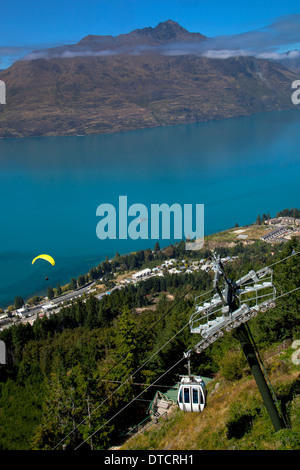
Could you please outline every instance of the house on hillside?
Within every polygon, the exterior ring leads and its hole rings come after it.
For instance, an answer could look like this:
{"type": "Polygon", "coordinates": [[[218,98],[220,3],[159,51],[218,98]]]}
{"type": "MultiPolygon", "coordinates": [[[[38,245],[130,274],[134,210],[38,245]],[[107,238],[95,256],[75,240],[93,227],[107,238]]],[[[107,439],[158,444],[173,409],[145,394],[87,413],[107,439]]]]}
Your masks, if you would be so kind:
{"type": "MultiPolygon", "coordinates": [[[[179,387],[179,383],[176,383],[173,387],[167,388],[162,392],[158,390],[155,394],[153,399],[148,409],[148,414],[154,418],[158,418],[163,415],[167,413],[171,406],[177,405],[177,400],[179,387]]],[[[206,385],[212,381],[213,379],[205,377],[201,377],[206,385]]]]}
{"type": "Polygon", "coordinates": [[[176,404],[177,400],[177,393],[173,395],[175,396],[171,398],[170,398],[165,394],[159,391],[157,391],[148,409],[148,413],[154,420],[167,413],[168,410],[171,406],[176,404]]]}
{"type": "Polygon", "coordinates": [[[271,219],[265,221],[266,224],[271,225],[277,225],[281,224],[288,225],[293,225],[300,226],[300,219],[288,216],[282,216],[284,217],[279,217],[271,219]]]}
{"type": "Polygon", "coordinates": [[[132,276],[133,279],[137,279],[147,276],[151,274],[151,269],[147,268],[143,270],[138,272],[134,273],[132,276]]]}
{"type": "Polygon", "coordinates": [[[285,227],[280,227],[276,229],[275,229],[268,233],[262,236],[260,239],[267,242],[282,241],[281,236],[289,232],[289,230],[285,227]]]}

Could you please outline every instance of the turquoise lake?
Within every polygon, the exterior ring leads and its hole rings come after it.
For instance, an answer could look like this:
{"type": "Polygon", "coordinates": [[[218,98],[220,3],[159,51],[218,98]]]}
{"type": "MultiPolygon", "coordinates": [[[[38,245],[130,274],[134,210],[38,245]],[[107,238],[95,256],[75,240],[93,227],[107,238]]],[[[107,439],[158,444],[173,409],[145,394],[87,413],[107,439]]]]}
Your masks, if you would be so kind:
{"type": "MultiPolygon", "coordinates": [[[[300,207],[299,177],[300,171],[300,119],[299,108],[290,111],[259,114],[248,117],[194,124],[133,131],[126,133],[91,136],[51,137],[0,140],[0,199],[1,203],[0,258],[0,308],[12,304],[16,295],[20,295],[25,299],[36,293],[46,293],[47,286],[67,283],[71,278],[87,272],[106,257],[113,257],[117,251],[121,254],[145,248],[152,248],[157,240],[100,240],[96,235],[97,222],[96,209],[101,203],[111,203],[117,208],[119,196],[128,196],[128,204],[141,203],[148,207],[153,203],[205,204],[205,235],[233,227],[237,221],[240,226],[254,222],[258,214],[269,213],[273,216],[283,208],[300,207]],[[39,253],[49,253],[56,259],[55,267],[46,267],[47,283],[38,267],[31,265],[31,260],[39,253]]],[[[161,246],[168,246],[174,240],[162,240],[161,246]]]]}

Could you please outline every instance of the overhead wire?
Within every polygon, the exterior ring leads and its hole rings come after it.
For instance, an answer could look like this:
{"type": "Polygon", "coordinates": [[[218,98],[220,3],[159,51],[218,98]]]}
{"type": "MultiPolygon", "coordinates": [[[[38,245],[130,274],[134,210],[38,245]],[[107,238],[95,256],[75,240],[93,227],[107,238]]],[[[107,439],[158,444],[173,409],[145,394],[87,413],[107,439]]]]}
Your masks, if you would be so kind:
{"type": "Polygon", "coordinates": [[[300,252],[300,251],[293,253],[290,255],[282,259],[275,262],[268,266],[266,267],[269,268],[288,259],[299,254],[300,252]]]}
{"type": "MultiPolygon", "coordinates": [[[[177,388],[172,385],[155,385],[163,388],[171,389],[172,388],[177,388]]],[[[147,386],[150,384],[142,383],[131,383],[131,385],[140,386],[147,386]]],[[[122,381],[105,380],[103,380],[104,382],[113,383],[122,383],[122,381]]]]}
{"type": "MultiPolygon", "coordinates": [[[[185,328],[188,326],[189,322],[170,339],[140,367],[124,381],[122,382],[120,386],[116,389],[91,412],[90,411],[90,415],[96,411],[124,385],[152,359],[171,341],[185,328]]],[[[172,306],[148,331],[152,331],[157,324],[182,300],[193,288],[193,285],[180,299],[175,302],[172,306]]],[[[54,450],[82,424],[88,419],[88,415],[60,441],[52,450],[54,450]]],[[[122,357],[100,380],[99,383],[120,363],[126,358],[122,357]]]]}
{"type": "MultiPolygon", "coordinates": [[[[82,445],[90,439],[98,432],[107,424],[111,421],[131,404],[136,400],[146,391],[152,386],[161,378],[180,363],[186,357],[183,357],[175,364],[151,384],[147,388],[141,392],[128,403],[120,410],[113,416],[102,425],[87,438],[78,446],[73,450],[77,450],[82,445]]],[[[251,341],[255,348],[255,350],[258,355],[259,360],[262,366],[267,379],[269,384],[275,401],[280,410],[280,406],[265,369],[261,358],[258,351],[250,330],[248,326],[248,330],[250,334],[251,341]]],[[[185,328],[189,324],[187,324],[172,338],[168,342],[170,341],[185,328]]],[[[284,294],[287,295],[292,292],[296,290],[300,289],[300,287],[284,294]]],[[[284,417],[282,413],[281,414],[284,420],[284,417]]]]}
{"type": "MultiPolygon", "coordinates": [[[[161,320],[163,320],[172,310],[179,302],[183,300],[186,296],[193,288],[193,286],[192,286],[171,306],[171,308],[166,311],[152,326],[147,332],[146,334],[153,330],[161,320]]],[[[60,441],[52,450],[56,448],[70,435],[82,424],[88,419],[88,416],[83,420],[65,436],[65,438],[60,441]]],[[[118,365],[126,358],[122,357],[121,356],[120,360],[115,363],[104,375],[99,381],[100,384],[108,374],[118,365]]],[[[91,414],[99,408],[105,402],[102,402],[99,406],[95,408],[93,412],[89,414],[91,414]]],[[[204,272],[202,277],[201,275],[199,280],[201,281],[206,273],[208,272],[204,272]]],[[[114,391],[116,392],[124,383],[123,383],[114,391]]],[[[113,392],[107,399],[108,399],[112,396],[113,392]]],[[[186,324],[184,328],[187,326],[186,324]]],[[[130,350],[128,354],[131,352],[130,350]]],[[[138,371],[140,370],[139,368],[138,371]]]]}
{"type": "MultiPolygon", "coordinates": [[[[94,413],[97,410],[109,399],[124,385],[130,380],[149,362],[169,343],[179,334],[189,325],[189,322],[186,324],[171,338],[158,350],[148,359],[134,372],[124,381],[104,400],[90,413],[90,415],[94,413]]],[[[63,439],[51,450],[53,450],[57,447],[84,422],[86,421],[88,417],[87,417],[79,424],[63,439]]],[[[143,391],[143,392],[147,390],[147,389],[143,391]]]]}
{"type": "Polygon", "coordinates": [[[276,296],[276,300],[287,295],[296,291],[300,289],[300,286],[286,293],[279,295],[281,296],[276,296]]]}
{"type": "Polygon", "coordinates": [[[138,395],[135,397],[121,409],[113,416],[110,418],[95,431],[90,435],[73,450],[77,450],[79,448],[86,442],[90,439],[97,433],[106,425],[129,406],[137,399],[146,391],[174,368],[181,362],[186,358],[182,357],[181,359],[174,364],[165,372],[151,384],[144,390],[138,395]]]}
{"type": "MultiPolygon", "coordinates": [[[[188,326],[189,322],[185,325],[155,353],[141,366],[115,389],[112,393],[93,410],[90,414],[94,413],[97,410],[110,398],[137,373],[149,362],[170,342],[188,326]]],[[[126,405],[107,421],[75,449],[76,450],[84,443],[91,438],[103,427],[107,424],[126,408],[142,394],[146,391],[152,386],[162,377],[182,361],[185,358],[182,358],[167,371],[151,384],[129,403],[126,405]]],[[[158,321],[153,325],[149,331],[153,330],[158,323],[190,292],[193,288],[192,286],[158,321]]],[[[55,449],[70,435],[82,424],[88,419],[86,418],[80,423],[67,435],[52,449],[55,449]]],[[[296,252],[266,267],[271,267],[292,257],[300,253],[300,252],[296,252]]],[[[124,359],[125,358],[121,358],[100,380],[100,382],[124,359]]],[[[280,298],[291,293],[300,289],[299,287],[292,290],[277,297],[280,298]]]]}

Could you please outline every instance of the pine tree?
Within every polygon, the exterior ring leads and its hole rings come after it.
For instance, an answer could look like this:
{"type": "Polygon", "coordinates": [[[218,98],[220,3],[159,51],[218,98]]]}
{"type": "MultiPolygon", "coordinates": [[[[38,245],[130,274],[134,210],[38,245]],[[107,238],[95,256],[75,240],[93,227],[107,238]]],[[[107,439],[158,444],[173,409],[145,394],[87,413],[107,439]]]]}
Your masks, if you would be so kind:
{"type": "Polygon", "coordinates": [[[83,286],[85,283],[85,276],[83,275],[79,275],[77,279],[77,283],[79,287],[83,286]]]}
{"type": "Polygon", "coordinates": [[[50,285],[47,289],[47,296],[49,300],[53,299],[54,297],[54,291],[52,287],[50,285]]]}
{"type": "Polygon", "coordinates": [[[62,294],[62,290],[60,284],[57,284],[57,296],[61,296],[62,294]]]}
{"type": "Polygon", "coordinates": [[[120,374],[127,377],[137,369],[140,364],[141,356],[143,353],[143,343],[140,341],[141,331],[138,331],[136,320],[125,306],[123,314],[118,319],[116,342],[116,348],[115,350],[118,358],[124,358],[119,368],[118,374],[120,374]]]}
{"type": "Polygon", "coordinates": [[[77,287],[77,282],[75,278],[71,278],[70,284],[69,285],[69,289],[71,290],[75,290],[77,287]]]}
{"type": "Polygon", "coordinates": [[[160,251],[160,245],[158,241],[157,241],[154,246],[154,252],[156,252],[156,253],[160,251]]]}
{"type": "Polygon", "coordinates": [[[22,308],[23,304],[24,306],[24,301],[21,296],[16,296],[14,301],[14,305],[16,309],[22,308]]]}

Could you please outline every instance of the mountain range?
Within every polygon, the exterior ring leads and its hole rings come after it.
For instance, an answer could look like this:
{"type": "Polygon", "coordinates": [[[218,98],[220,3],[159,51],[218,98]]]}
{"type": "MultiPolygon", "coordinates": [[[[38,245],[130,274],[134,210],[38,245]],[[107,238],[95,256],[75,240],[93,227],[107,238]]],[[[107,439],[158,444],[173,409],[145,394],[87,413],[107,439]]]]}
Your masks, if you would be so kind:
{"type": "Polygon", "coordinates": [[[173,21],[167,20],[154,28],[148,27],[114,37],[90,35],[83,38],[77,44],[61,46],[49,49],[34,51],[0,73],[0,79],[6,83],[6,105],[0,105],[0,137],[50,136],[55,135],[81,135],[118,132],[166,125],[183,124],[248,115],[254,113],[290,109],[294,107],[291,101],[291,83],[300,78],[299,60],[272,61],[251,56],[235,56],[221,59],[208,57],[199,53],[208,38],[199,33],[191,33],[173,21]]]}
{"type": "Polygon", "coordinates": [[[288,57],[282,57],[284,58],[278,60],[281,64],[285,66],[298,74],[300,74],[300,54],[298,50],[294,51],[289,51],[288,57]]]}

